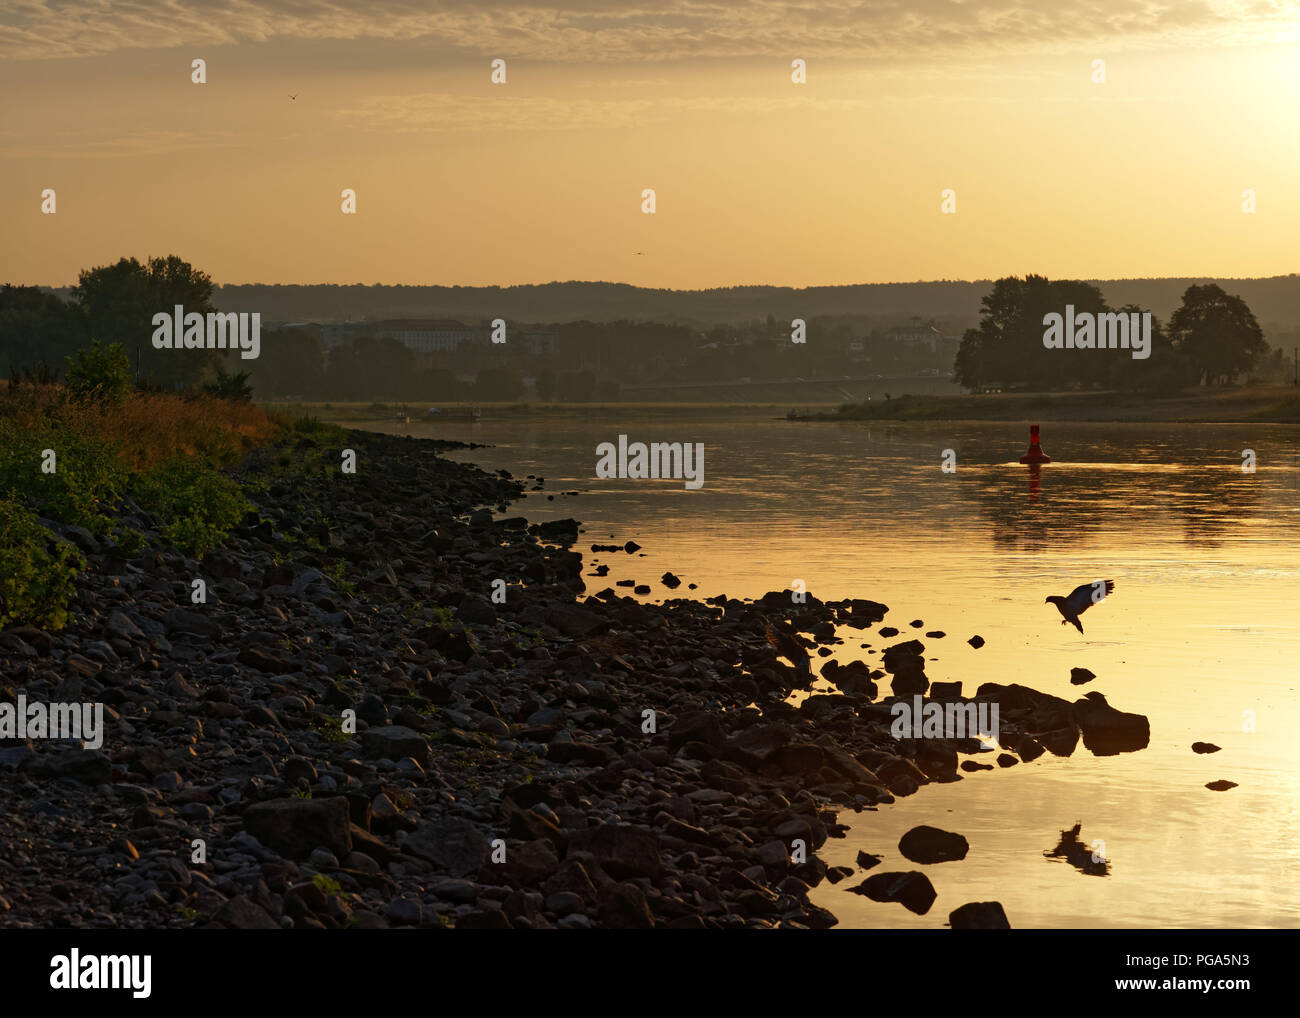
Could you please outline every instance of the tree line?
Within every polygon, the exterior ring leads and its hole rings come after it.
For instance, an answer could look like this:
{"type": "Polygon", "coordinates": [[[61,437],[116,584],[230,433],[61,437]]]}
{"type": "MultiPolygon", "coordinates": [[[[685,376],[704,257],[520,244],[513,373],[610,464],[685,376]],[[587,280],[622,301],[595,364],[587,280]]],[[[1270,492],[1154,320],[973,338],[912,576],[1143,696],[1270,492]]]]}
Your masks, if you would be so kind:
{"type": "Polygon", "coordinates": [[[1062,314],[1069,304],[1076,314],[1144,314],[1146,309],[1130,304],[1112,309],[1097,286],[1078,280],[1050,280],[1040,275],[999,278],[982,301],[980,324],[964,333],[954,365],[954,380],[971,391],[993,386],[1037,390],[1092,388],[1171,390],[1199,384],[1226,385],[1253,371],[1272,377],[1285,376],[1285,351],[1278,349],[1270,352],[1259,323],[1245,301],[1213,283],[1189,286],[1166,324],[1152,314],[1150,356],[1135,360],[1127,350],[1051,349],[1044,345],[1047,315],[1062,314]]]}

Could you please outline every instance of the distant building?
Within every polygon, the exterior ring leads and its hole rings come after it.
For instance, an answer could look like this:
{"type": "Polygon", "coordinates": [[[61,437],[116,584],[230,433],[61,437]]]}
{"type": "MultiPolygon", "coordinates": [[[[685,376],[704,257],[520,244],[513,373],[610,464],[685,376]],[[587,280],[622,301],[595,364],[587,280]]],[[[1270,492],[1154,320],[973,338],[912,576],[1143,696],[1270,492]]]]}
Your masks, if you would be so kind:
{"type": "Polygon", "coordinates": [[[902,344],[914,348],[923,348],[932,353],[938,352],[940,341],[945,338],[933,324],[923,323],[919,317],[913,319],[912,324],[892,328],[886,331],[885,338],[889,341],[902,344]]]}
{"type": "MultiPolygon", "coordinates": [[[[486,348],[492,346],[490,324],[470,325],[454,320],[418,319],[400,319],[365,322],[334,323],[321,326],[322,340],[327,349],[361,336],[396,340],[417,354],[454,353],[467,346],[486,348]]],[[[507,331],[506,343],[502,348],[511,352],[523,352],[536,356],[550,356],[556,353],[557,337],[553,332],[527,331],[516,338],[507,331]]]]}

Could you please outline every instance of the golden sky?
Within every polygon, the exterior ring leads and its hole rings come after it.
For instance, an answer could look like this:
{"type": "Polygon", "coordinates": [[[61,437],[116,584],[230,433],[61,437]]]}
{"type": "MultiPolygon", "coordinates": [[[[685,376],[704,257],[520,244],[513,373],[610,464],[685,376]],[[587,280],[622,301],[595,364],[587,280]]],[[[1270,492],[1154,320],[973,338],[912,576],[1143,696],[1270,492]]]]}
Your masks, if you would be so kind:
{"type": "Polygon", "coordinates": [[[510,284],[576,279],[689,289],[752,283],[791,285],[986,278],[1037,271],[1053,277],[1262,276],[1300,271],[1300,1],[916,0],[877,3],[582,0],[573,3],[274,0],[17,1],[0,3],[0,282],[69,285],[83,266],[175,252],[224,282],[510,284]],[[341,189],[357,190],[357,215],[341,214],[341,189]],[[57,213],[41,214],[42,189],[56,190],[57,213]],[[956,215],[940,213],[943,189],[956,190],[956,215]],[[206,60],[207,84],[191,83],[193,59],[206,60]],[[656,214],[641,212],[642,189],[656,189],[656,214]],[[506,60],[506,84],[490,82],[494,58],[506,60]],[[793,59],[807,61],[807,83],[791,82],[793,59]],[[1242,213],[1243,190],[1256,192],[1256,213],[1242,213]],[[1105,83],[1094,83],[1094,60],[1105,60],[1105,83]]]}

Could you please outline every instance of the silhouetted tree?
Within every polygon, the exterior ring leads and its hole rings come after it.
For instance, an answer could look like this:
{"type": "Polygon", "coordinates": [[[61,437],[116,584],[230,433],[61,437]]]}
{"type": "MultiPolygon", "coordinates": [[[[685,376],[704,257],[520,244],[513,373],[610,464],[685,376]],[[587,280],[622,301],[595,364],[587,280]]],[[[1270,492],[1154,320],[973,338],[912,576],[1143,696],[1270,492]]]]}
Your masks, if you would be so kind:
{"type": "Polygon", "coordinates": [[[282,329],[262,332],[260,355],[257,359],[239,362],[250,372],[254,384],[264,397],[275,395],[292,395],[303,396],[319,393],[324,377],[324,352],[322,342],[314,333],[301,329],[282,329]]]}
{"type": "Polygon", "coordinates": [[[152,348],[153,316],[161,312],[170,315],[177,304],[187,313],[206,314],[217,310],[211,302],[213,283],[211,277],[173,254],[163,258],[150,258],[144,265],[134,258],[123,258],[112,265],[83,270],[73,291],[74,298],[87,317],[91,336],[107,344],[121,343],[134,369],[138,363],[141,375],[169,384],[193,385],[221,358],[221,351],[158,349],[152,348]]]}
{"type": "Polygon", "coordinates": [[[1253,363],[1268,350],[1261,329],[1253,313],[1240,297],[1229,295],[1216,284],[1190,286],[1184,293],[1182,304],[1171,317],[1169,331],[1174,346],[1190,364],[1196,380],[1209,384],[1234,381],[1238,374],[1248,371],[1253,363]]]}
{"type": "Polygon", "coordinates": [[[86,321],[79,308],[33,286],[5,286],[0,291],[0,370],[7,372],[29,372],[36,376],[42,376],[42,366],[57,373],[62,369],[65,358],[86,344],[89,338],[86,321]]]}

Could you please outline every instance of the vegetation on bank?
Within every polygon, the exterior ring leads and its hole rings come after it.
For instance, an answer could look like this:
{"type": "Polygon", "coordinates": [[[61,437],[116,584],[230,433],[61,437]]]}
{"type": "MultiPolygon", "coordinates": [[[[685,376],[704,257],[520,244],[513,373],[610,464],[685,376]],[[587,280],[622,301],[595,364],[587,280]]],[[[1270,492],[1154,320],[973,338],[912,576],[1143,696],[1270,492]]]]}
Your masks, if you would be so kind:
{"type": "Polygon", "coordinates": [[[1274,385],[1216,389],[1197,388],[1164,393],[1098,392],[1076,393],[1014,393],[946,396],[906,395],[888,400],[842,404],[836,411],[802,415],[799,420],[949,420],[1022,421],[1151,421],[1211,423],[1254,422],[1300,423],[1300,397],[1295,388],[1274,385]]]}
{"type": "Polygon", "coordinates": [[[156,527],[170,546],[196,557],[218,544],[252,506],[226,471],[238,464],[250,449],[265,444],[291,425],[287,417],[274,418],[248,402],[193,392],[181,394],[137,390],[131,385],[122,348],[93,345],[69,358],[66,383],[14,376],[0,396],[0,625],[29,624],[56,630],[66,624],[76,576],[86,560],[67,538],[67,527],[82,528],[96,544],[131,556],[145,545],[145,528],[156,527]]]}

